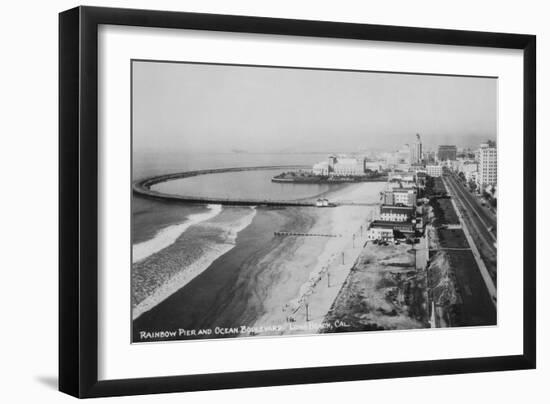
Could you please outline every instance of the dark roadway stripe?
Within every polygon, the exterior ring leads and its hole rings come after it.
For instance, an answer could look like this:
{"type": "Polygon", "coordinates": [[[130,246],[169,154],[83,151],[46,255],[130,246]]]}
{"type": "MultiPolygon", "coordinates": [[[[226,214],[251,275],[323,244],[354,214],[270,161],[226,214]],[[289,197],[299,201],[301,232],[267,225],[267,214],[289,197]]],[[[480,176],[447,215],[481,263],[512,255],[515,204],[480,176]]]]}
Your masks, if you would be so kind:
{"type": "Polygon", "coordinates": [[[474,206],[476,207],[476,212],[486,220],[491,226],[496,227],[496,219],[489,215],[483,207],[481,207],[475,197],[468,193],[461,185],[452,175],[451,177],[451,181],[456,187],[460,189],[460,194],[466,199],[474,206]]]}
{"type": "Polygon", "coordinates": [[[489,226],[485,223],[481,216],[476,208],[476,201],[472,202],[468,200],[468,197],[471,197],[471,195],[466,196],[465,190],[460,189],[460,184],[458,184],[453,180],[448,180],[449,183],[455,192],[455,193],[461,200],[462,205],[469,210],[473,210],[477,220],[480,222],[484,230],[491,236],[494,241],[496,241],[496,237],[488,228],[491,224],[494,229],[496,226],[496,222],[494,225],[490,219],[489,221],[489,226]],[[467,204],[469,207],[468,209],[467,204]]]}
{"type": "MultiPolygon", "coordinates": [[[[475,215],[469,215],[464,219],[469,219],[471,226],[474,226],[477,231],[476,232],[487,245],[490,251],[496,255],[496,249],[493,244],[487,236],[483,234],[485,232],[492,236],[492,235],[488,230],[483,222],[475,215]],[[481,224],[481,230],[479,227],[481,224]],[[479,222],[476,224],[475,222],[479,222]]],[[[455,199],[459,200],[462,206],[466,210],[471,210],[465,204],[462,198],[458,197],[455,199]]],[[[447,181],[454,193],[457,194],[456,188],[456,184],[453,184],[452,181],[447,181]]]]}

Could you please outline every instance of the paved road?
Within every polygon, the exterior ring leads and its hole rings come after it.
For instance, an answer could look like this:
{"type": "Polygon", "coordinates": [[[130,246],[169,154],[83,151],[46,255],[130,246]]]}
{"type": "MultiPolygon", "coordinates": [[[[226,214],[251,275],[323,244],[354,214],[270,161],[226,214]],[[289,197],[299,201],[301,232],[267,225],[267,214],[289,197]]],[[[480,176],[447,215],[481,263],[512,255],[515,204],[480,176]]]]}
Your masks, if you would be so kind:
{"type": "Polygon", "coordinates": [[[491,239],[496,241],[497,231],[497,222],[496,217],[492,211],[487,207],[482,206],[478,198],[465,188],[464,184],[458,180],[458,178],[455,174],[451,174],[444,177],[453,186],[458,195],[473,212],[478,220],[487,229],[492,228],[489,231],[491,239]]]}
{"type": "Polygon", "coordinates": [[[492,277],[496,284],[496,261],[497,255],[496,246],[497,236],[496,229],[497,227],[496,218],[488,208],[482,206],[478,199],[467,190],[464,187],[453,174],[448,174],[443,176],[443,180],[452,194],[458,207],[461,211],[472,236],[479,250],[481,257],[489,270],[492,277]]]}

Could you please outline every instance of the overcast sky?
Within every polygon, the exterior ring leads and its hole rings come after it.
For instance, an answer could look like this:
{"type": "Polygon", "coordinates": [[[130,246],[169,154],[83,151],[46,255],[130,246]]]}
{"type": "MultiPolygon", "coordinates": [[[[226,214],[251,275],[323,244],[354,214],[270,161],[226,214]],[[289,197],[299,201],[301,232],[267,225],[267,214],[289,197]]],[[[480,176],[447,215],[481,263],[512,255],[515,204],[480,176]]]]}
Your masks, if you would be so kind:
{"type": "Polygon", "coordinates": [[[477,146],[481,140],[496,139],[497,121],[497,79],[317,70],[147,62],[133,62],[133,134],[134,150],[207,151],[225,152],[235,150],[276,152],[293,151],[349,152],[368,150],[395,150],[405,143],[413,142],[416,132],[421,134],[425,149],[435,149],[438,144],[455,144],[460,147],[477,146]]]}

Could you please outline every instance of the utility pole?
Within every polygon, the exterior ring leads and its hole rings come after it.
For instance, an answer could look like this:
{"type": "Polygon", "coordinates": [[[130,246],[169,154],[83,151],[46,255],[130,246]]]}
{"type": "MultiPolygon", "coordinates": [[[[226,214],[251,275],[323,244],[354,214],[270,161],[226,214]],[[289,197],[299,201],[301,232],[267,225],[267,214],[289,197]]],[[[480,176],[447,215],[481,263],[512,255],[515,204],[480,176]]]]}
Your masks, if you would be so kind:
{"type": "Polygon", "coordinates": [[[344,265],[345,264],[344,259],[344,252],[342,252],[342,265],[344,265]]]}
{"type": "Polygon", "coordinates": [[[305,303],[306,317],[306,322],[309,322],[309,303],[305,303]]]}
{"type": "Polygon", "coordinates": [[[331,272],[327,271],[327,287],[330,288],[330,273],[331,272]]]}
{"type": "Polygon", "coordinates": [[[415,239],[413,237],[413,243],[414,259],[414,264],[415,272],[417,269],[417,252],[415,243],[415,239]]]}

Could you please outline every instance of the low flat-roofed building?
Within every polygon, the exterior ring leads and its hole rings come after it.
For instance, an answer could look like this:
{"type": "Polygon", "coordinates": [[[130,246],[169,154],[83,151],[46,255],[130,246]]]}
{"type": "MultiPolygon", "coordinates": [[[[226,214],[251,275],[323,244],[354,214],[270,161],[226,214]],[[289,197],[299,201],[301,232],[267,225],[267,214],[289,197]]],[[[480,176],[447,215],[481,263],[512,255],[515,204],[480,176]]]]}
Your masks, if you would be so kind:
{"type": "Polygon", "coordinates": [[[388,228],[375,226],[370,228],[369,229],[367,233],[367,239],[370,240],[379,240],[391,242],[394,241],[394,233],[393,228],[388,228]]]}
{"type": "Polygon", "coordinates": [[[375,220],[370,224],[369,229],[367,233],[367,238],[370,240],[375,240],[392,241],[395,237],[395,232],[403,233],[401,234],[406,235],[414,235],[415,231],[415,225],[411,223],[379,220],[375,220]]]}
{"type": "Polygon", "coordinates": [[[409,206],[382,205],[380,207],[380,220],[384,221],[388,221],[403,222],[411,221],[414,215],[414,208],[409,206]]]}

